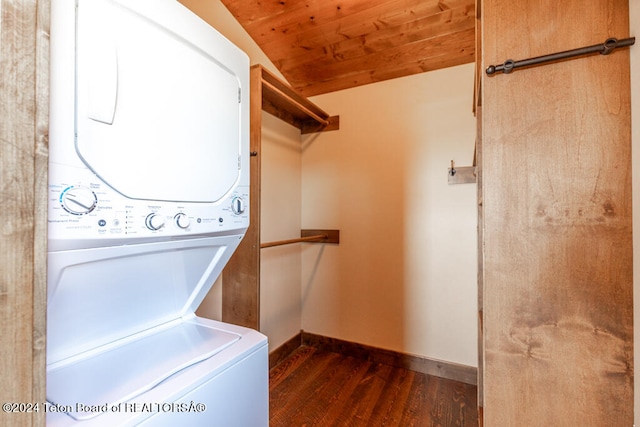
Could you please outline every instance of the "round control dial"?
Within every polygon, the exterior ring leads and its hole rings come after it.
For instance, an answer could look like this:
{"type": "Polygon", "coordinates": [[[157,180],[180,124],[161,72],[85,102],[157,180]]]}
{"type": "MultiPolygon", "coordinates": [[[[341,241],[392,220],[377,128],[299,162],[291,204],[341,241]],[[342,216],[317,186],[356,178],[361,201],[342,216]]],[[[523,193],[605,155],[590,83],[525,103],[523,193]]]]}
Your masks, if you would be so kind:
{"type": "Polygon", "coordinates": [[[238,196],[239,197],[234,197],[232,200],[232,210],[234,214],[239,215],[244,213],[246,209],[246,207],[245,202],[243,198],[238,196]]]}
{"type": "Polygon", "coordinates": [[[175,215],[174,219],[176,226],[180,228],[181,229],[186,229],[190,226],[190,221],[187,215],[183,213],[177,213],[179,214],[175,215]]]}
{"type": "Polygon", "coordinates": [[[92,190],[86,187],[76,186],[71,186],[63,191],[60,196],[60,202],[62,207],[68,212],[75,215],[82,215],[87,214],[93,211],[97,205],[97,196],[92,190]]]}
{"type": "Polygon", "coordinates": [[[164,225],[165,221],[164,217],[161,216],[156,213],[150,213],[146,218],[145,223],[147,227],[151,230],[157,230],[161,229],[164,225]]]}

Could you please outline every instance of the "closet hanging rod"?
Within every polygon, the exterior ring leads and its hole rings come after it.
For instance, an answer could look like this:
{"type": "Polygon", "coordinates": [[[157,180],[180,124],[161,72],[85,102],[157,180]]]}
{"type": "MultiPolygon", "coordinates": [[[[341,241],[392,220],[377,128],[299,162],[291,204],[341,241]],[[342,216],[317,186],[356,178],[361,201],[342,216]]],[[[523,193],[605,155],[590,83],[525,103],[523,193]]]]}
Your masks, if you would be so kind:
{"type": "Polygon", "coordinates": [[[265,248],[290,244],[303,242],[316,243],[330,243],[339,244],[339,230],[301,230],[301,237],[299,238],[269,242],[260,244],[260,249],[265,248]]]}
{"type": "Polygon", "coordinates": [[[615,48],[630,46],[635,44],[635,37],[619,40],[615,38],[608,38],[604,43],[586,47],[574,49],[527,59],[515,61],[511,59],[506,60],[502,65],[490,65],[486,70],[486,74],[490,76],[500,72],[507,74],[511,72],[516,68],[531,66],[564,59],[595,53],[599,53],[603,55],[610,54],[615,48]]]}
{"type": "Polygon", "coordinates": [[[260,248],[265,248],[290,244],[302,242],[311,242],[315,241],[324,240],[329,237],[325,234],[321,234],[323,235],[318,235],[298,238],[278,241],[263,243],[260,246],[260,248]]]}

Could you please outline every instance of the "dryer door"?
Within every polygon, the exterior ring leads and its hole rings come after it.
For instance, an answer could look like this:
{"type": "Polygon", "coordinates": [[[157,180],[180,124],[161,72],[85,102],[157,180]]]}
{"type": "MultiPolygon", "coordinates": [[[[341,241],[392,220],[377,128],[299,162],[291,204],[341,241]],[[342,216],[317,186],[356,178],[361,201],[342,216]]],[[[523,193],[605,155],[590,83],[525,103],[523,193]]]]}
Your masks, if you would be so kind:
{"type": "Polygon", "coordinates": [[[203,22],[188,21],[189,27],[178,36],[175,30],[176,23],[167,24],[111,1],[99,0],[79,0],[77,11],[76,118],[76,150],[86,165],[105,182],[124,196],[135,199],[192,202],[216,202],[228,194],[240,178],[240,151],[243,128],[240,98],[241,81],[236,70],[249,67],[246,55],[228,51],[229,42],[203,22]]]}

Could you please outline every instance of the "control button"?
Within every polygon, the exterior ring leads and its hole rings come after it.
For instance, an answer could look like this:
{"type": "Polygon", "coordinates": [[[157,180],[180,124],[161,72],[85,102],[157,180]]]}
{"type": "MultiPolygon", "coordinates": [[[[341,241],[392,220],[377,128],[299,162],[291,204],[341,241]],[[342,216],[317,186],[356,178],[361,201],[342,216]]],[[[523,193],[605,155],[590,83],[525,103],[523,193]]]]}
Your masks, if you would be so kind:
{"type": "Polygon", "coordinates": [[[179,213],[173,217],[176,225],[180,228],[182,229],[186,229],[190,226],[190,221],[187,215],[183,213],[179,213]]]}
{"type": "Polygon", "coordinates": [[[98,221],[98,224],[101,228],[102,227],[106,226],[106,220],[102,219],[98,221]]]}
{"type": "Polygon", "coordinates": [[[164,225],[165,223],[165,219],[159,215],[155,213],[150,213],[146,218],[145,223],[147,227],[151,230],[157,230],[161,229],[164,225]]]}
{"type": "Polygon", "coordinates": [[[62,207],[68,212],[75,215],[82,215],[87,214],[93,211],[97,205],[97,196],[91,189],[79,186],[78,187],[72,186],[65,189],[60,196],[60,202],[62,207]]]}
{"type": "Polygon", "coordinates": [[[246,209],[245,203],[243,199],[244,198],[237,196],[239,197],[234,197],[232,200],[232,210],[234,214],[239,215],[244,213],[246,209]]]}

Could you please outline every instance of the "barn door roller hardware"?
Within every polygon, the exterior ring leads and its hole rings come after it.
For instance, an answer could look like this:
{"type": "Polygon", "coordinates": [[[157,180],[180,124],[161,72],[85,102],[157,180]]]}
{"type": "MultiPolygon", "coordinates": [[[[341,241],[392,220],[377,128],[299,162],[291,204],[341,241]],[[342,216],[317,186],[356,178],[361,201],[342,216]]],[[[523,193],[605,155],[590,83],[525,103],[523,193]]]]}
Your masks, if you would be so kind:
{"type": "Polygon", "coordinates": [[[615,38],[609,38],[604,43],[595,45],[556,53],[517,61],[509,59],[500,65],[490,65],[486,70],[486,74],[490,76],[496,73],[501,72],[508,74],[516,68],[531,66],[559,60],[596,53],[606,55],[610,53],[616,48],[630,46],[635,43],[635,37],[619,40],[615,38]]]}

